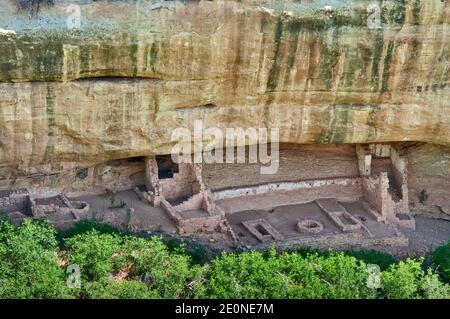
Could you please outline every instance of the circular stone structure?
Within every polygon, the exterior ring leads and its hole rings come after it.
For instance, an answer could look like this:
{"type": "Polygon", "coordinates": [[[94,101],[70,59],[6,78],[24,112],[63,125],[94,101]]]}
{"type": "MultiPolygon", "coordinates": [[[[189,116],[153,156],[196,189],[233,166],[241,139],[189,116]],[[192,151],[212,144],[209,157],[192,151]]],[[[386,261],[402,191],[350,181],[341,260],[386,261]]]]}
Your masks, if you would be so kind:
{"type": "Polygon", "coordinates": [[[298,222],[296,227],[298,232],[300,233],[317,234],[321,233],[323,230],[323,224],[315,220],[306,219],[298,222]]]}

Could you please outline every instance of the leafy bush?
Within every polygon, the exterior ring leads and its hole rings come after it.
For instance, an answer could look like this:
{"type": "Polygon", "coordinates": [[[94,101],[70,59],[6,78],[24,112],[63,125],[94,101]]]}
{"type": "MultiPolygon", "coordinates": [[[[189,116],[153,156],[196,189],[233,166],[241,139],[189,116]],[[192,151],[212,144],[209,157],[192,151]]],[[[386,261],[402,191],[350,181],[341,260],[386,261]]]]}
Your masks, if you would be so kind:
{"type": "MultiPolygon", "coordinates": [[[[439,280],[439,275],[430,268],[424,270],[422,260],[415,261],[410,259],[394,264],[386,255],[371,251],[341,253],[309,251],[277,253],[274,249],[264,252],[224,253],[205,265],[193,264],[190,256],[186,253],[184,244],[172,243],[170,249],[159,236],[148,239],[116,233],[102,233],[96,230],[88,230],[65,240],[65,246],[58,248],[54,227],[41,221],[26,220],[16,229],[7,221],[0,221],[0,298],[138,298],[450,298],[450,287],[439,280]],[[78,263],[81,271],[81,289],[69,289],[65,283],[64,266],[78,263]],[[366,262],[361,259],[388,267],[380,273],[380,287],[376,289],[369,285],[369,273],[366,262]]],[[[436,263],[448,262],[446,247],[434,253],[436,263]]]]}
{"type": "Polygon", "coordinates": [[[10,222],[0,220],[0,298],[65,298],[70,297],[70,293],[65,284],[65,275],[63,270],[60,266],[57,255],[58,249],[54,228],[45,222],[26,220],[18,227],[14,228],[10,222]]]}
{"type": "Polygon", "coordinates": [[[431,269],[427,269],[427,270],[422,280],[421,285],[422,297],[426,299],[450,299],[450,286],[441,282],[438,275],[432,272],[431,269]]]}
{"type": "Polygon", "coordinates": [[[120,254],[115,259],[116,270],[129,266],[129,275],[135,278],[141,278],[153,290],[157,292],[159,297],[164,298],[176,298],[184,296],[189,293],[185,290],[186,286],[191,279],[196,276],[199,269],[198,267],[191,267],[191,262],[190,257],[180,251],[171,253],[168,248],[159,237],[153,237],[149,240],[143,238],[127,237],[122,245],[120,254]]]}
{"type": "Polygon", "coordinates": [[[208,282],[207,287],[204,291],[205,295],[198,297],[213,298],[282,298],[286,295],[285,286],[289,284],[287,278],[281,274],[280,275],[274,274],[275,264],[277,260],[276,257],[265,259],[261,253],[257,252],[252,253],[232,254],[224,254],[219,258],[213,261],[207,273],[207,278],[208,282]]]}
{"type": "Polygon", "coordinates": [[[304,248],[302,248],[294,250],[293,252],[295,252],[299,254],[304,257],[308,257],[307,256],[312,254],[327,255],[328,251],[322,251],[318,249],[306,247],[304,248]]]}
{"type": "Polygon", "coordinates": [[[379,266],[381,270],[386,270],[391,265],[396,263],[395,258],[391,254],[379,251],[373,250],[360,250],[356,251],[346,251],[345,254],[349,256],[352,256],[358,259],[363,261],[367,264],[375,264],[379,266]]]}
{"type": "Polygon", "coordinates": [[[111,225],[102,223],[92,219],[85,219],[87,220],[82,220],[74,224],[72,228],[66,230],[60,231],[57,234],[58,241],[62,244],[64,244],[64,239],[65,239],[94,230],[102,234],[123,234],[123,232],[111,225]]]}
{"type": "Polygon", "coordinates": [[[203,297],[214,298],[372,298],[376,296],[376,292],[366,286],[366,265],[352,257],[345,256],[341,253],[337,254],[331,254],[327,257],[316,254],[308,255],[306,258],[297,253],[284,253],[278,256],[274,249],[265,257],[260,252],[243,253],[239,255],[233,254],[224,254],[219,258],[213,261],[207,274],[208,286],[203,297]]]}
{"type": "MultiPolygon", "coordinates": [[[[99,288],[101,294],[108,294],[112,287],[118,287],[117,283],[101,281],[118,273],[124,273],[126,278],[140,280],[144,283],[153,297],[168,298],[177,298],[190,294],[185,289],[188,282],[199,272],[198,268],[191,268],[190,257],[180,251],[170,253],[167,247],[159,237],[153,237],[149,240],[143,238],[128,236],[120,237],[116,234],[101,234],[95,230],[66,239],[67,255],[70,264],[79,264],[83,280],[87,282],[86,295],[95,295],[92,289],[99,288]],[[96,280],[100,283],[93,284],[96,280]]],[[[136,284],[125,283],[123,289],[136,286],[136,284]]],[[[140,289],[139,294],[143,293],[140,289]]]]}
{"type": "Polygon", "coordinates": [[[174,252],[178,252],[182,251],[189,255],[193,264],[197,264],[202,265],[208,262],[210,257],[209,256],[208,250],[204,245],[197,243],[192,243],[194,242],[187,243],[183,241],[178,239],[173,238],[168,240],[166,244],[169,249],[169,251],[174,252]]]}
{"type": "Polygon", "coordinates": [[[143,282],[138,280],[131,280],[115,281],[107,279],[104,280],[88,283],[86,289],[86,297],[92,299],[153,299],[158,298],[158,294],[155,292],[150,290],[147,285],[143,282]]]}
{"type": "Polygon", "coordinates": [[[112,270],[112,255],[119,250],[121,240],[117,235],[105,234],[100,234],[97,230],[93,230],[86,233],[77,235],[71,238],[69,238],[64,242],[67,248],[68,260],[69,264],[76,264],[80,266],[81,274],[82,278],[89,281],[98,280],[108,275],[112,270]]]}
{"type": "Polygon", "coordinates": [[[320,298],[376,298],[376,291],[373,289],[368,287],[367,282],[368,273],[367,266],[364,262],[360,261],[353,257],[346,256],[342,253],[337,253],[326,256],[322,256],[314,255],[308,256],[307,261],[313,265],[315,269],[315,274],[320,280],[323,283],[321,288],[316,292],[324,295],[320,298]]]}
{"type": "Polygon", "coordinates": [[[450,284],[450,240],[448,243],[442,246],[441,246],[431,253],[431,262],[434,267],[435,267],[437,272],[440,273],[444,281],[445,281],[450,284]]]}
{"type": "Polygon", "coordinates": [[[419,199],[420,203],[424,204],[428,199],[429,195],[426,190],[422,190],[419,194],[419,199]]]}
{"type": "Polygon", "coordinates": [[[405,262],[401,261],[395,265],[391,265],[387,271],[383,272],[381,276],[382,288],[382,295],[387,298],[392,299],[404,299],[427,298],[450,298],[450,287],[447,285],[439,281],[438,276],[429,269],[425,272],[422,268],[422,262],[408,259],[405,262]]]}

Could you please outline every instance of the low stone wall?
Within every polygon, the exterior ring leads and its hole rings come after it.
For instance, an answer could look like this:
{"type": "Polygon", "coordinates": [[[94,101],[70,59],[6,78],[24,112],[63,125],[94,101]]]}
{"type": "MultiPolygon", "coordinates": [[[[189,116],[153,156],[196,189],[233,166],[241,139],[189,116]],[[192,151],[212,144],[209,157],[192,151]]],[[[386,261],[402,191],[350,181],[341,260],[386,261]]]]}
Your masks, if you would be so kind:
{"type": "Polygon", "coordinates": [[[140,200],[153,206],[159,206],[161,201],[161,197],[159,196],[155,196],[155,194],[153,192],[149,191],[142,191],[138,188],[140,187],[136,187],[135,186],[134,191],[140,200]]]}
{"type": "Polygon", "coordinates": [[[180,215],[167,200],[163,197],[162,197],[160,201],[160,204],[162,208],[166,211],[171,219],[175,222],[177,226],[179,225],[182,219],[182,218],[180,215]]]}
{"type": "Polygon", "coordinates": [[[229,228],[223,216],[224,215],[207,216],[203,217],[187,218],[183,218],[179,213],[176,208],[171,205],[165,198],[161,198],[161,207],[167,212],[169,216],[175,223],[180,234],[208,233],[220,232],[223,233],[229,233],[229,228]]]}
{"type": "Polygon", "coordinates": [[[348,214],[347,210],[334,199],[320,199],[314,201],[328,216],[342,232],[350,232],[359,230],[364,228],[362,223],[357,219],[349,213],[348,214]]]}
{"type": "Polygon", "coordinates": [[[72,202],[63,194],[53,197],[36,199],[25,190],[12,190],[8,191],[1,191],[4,196],[0,197],[0,212],[8,213],[10,215],[22,216],[27,215],[31,217],[42,217],[53,214],[72,214],[75,220],[78,220],[80,215],[87,215],[90,207],[88,203],[80,201],[76,201],[72,202]]]}
{"type": "Polygon", "coordinates": [[[362,204],[365,210],[373,216],[377,222],[380,222],[385,220],[382,215],[375,210],[371,204],[365,201],[363,201],[362,204]]]}
{"type": "Polygon", "coordinates": [[[341,234],[325,236],[311,236],[307,238],[300,238],[286,239],[282,241],[267,243],[263,243],[253,246],[252,249],[261,250],[265,250],[271,247],[275,247],[281,250],[290,250],[297,249],[300,247],[308,247],[322,249],[327,249],[331,248],[335,249],[366,248],[373,248],[382,246],[387,247],[404,247],[409,245],[409,241],[408,238],[402,235],[382,238],[368,238],[360,233],[347,233],[345,234],[341,234]]]}
{"type": "MultiPolygon", "coordinates": [[[[52,214],[72,214],[75,220],[80,219],[80,215],[87,215],[91,206],[87,202],[79,201],[70,202],[70,201],[63,193],[58,196],[54,198],[56,198],[54,203],[39,204],[35,199],[30,198],[32,210],[32,216],[38,217],[47,215],[52,214]]],[[[46,201],[51,201],[51,199],[49,200],[46,201]]],[[[42,199],[39,200],[42,201],[42,199]]]]}
{"type": "Polygon", "coordinates": [[[179,222],[178,227],[180,234],[208,233],[220,232],[221,233],[229,233],[229,228],[225,222],[224,218],[220,215],[215,215],[217,216],[212,216],[195,218],[183,219],[179,222]]]}
{"type": "Polygon", "coordinates": [[[29,195],[27,192],[23,192],[19,190],[20,191],[3,191],[5,196],[0,197],[0,213],[8,213],[17,211],[27,215],[31,214],[31,204],[29,195]]]}
{"type": "Polygon", "coordinates": [[[175,210],[179,212],[190,210],[200,209],[204,207],[204,195],[201,193],[197,193],[186,200],[180,204],[174,207],[175,210]]]}
{"type": "Polygon", "coordinates": [[[415,229],[415,222],[412,218],[400,219],[395,215],[402,214],[405,210],[405,203],[403,199],[399,199],[399,201],[394,201],[388,190],[389,186],[389,181],[387,173],[381,173],[378,175],[373,175],[363,179],[364,190],[366,198],[369,202],[380,214],[382,219],[385,219],[394,224],[415,229]]]}

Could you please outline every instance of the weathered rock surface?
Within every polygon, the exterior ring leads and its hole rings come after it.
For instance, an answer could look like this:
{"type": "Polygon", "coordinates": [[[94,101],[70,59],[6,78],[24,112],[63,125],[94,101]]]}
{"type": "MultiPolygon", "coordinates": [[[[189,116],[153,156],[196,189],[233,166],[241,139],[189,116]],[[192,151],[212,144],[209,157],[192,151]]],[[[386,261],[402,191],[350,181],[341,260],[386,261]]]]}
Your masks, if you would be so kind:
{"type": "MultiPolygon", "coordinates": [[[[203,118],[205,126],[232,127],[279,127],[282,142],[299,143],[358,143],[415,141],[433,143],[433,156],[412,161],[419,172],[417,184],[421,184],[420,176],[430,176],[427,166],[430,161],[439,161],[450,153],[450,63],[450,2],[441,0],[381,1],[381,28],[371,29],[367,23],[369,1],[331,1],[330,7],[323,7],[323,1],[271,1],[267,0],[221,1],[75,1],[81,8],[81,30],[69,30],[66,21],[72,14],[66,9],[73,1],[58,1],[53,7],[43,7],[36,16],[17,9],[14,1],[0,0],[0,177],[11,185],[11,179],[80,166],[133,156],[170,153],[170,133],[177,127],[191,128],[194,120],[203,118]]],[[[450,164],[443,161],[443,184],[449,191],[450,164]]]]}

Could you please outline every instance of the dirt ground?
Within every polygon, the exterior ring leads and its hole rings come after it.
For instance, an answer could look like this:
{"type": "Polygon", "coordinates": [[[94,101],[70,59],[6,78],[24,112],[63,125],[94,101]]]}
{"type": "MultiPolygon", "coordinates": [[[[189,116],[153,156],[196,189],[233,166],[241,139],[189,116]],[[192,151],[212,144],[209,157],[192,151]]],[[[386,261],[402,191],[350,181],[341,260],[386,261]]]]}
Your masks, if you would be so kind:
{"type": "MultiPolygon", "coordinates": [[[[95,219],[101,222],[123,229],[138,233],[155,233],[179,238],[204,244],[215,250],[230,250],[237,245],[229,236],[213,234],[198,234],[190,236],[177,236],[175,224],[160,207],[155,208],[141,201],[132,190],[128,190],[116,193],[113,205],[111,205],[112,196],[92,195],[70,199],[88,202],[91,210],[81,219],[95,219]],[[110,208],[120,205],[122,201],[126,204],[121,208],[110,208]]],[[[314,203],[286,205],[273,208],[242,211],[226,215],[231,226],[244,244],[250,247],[259,242],[242,226],[241,221],[262,218],[266,218],[286,239],[301,236],[295,229],[295,225],[298,218],[319,220],[325,227],[324,234],[331,234],[340,232],[337,228],[320,210],[314,203]]],[[[424,256],[430,251],[450,240],[450,221],[416,216],[416,230],[401,227],[399,231],[409,239],[409,246],[403,247],[378,246],[373,248],[386,251],[400,258],[424,256]]],[[[394,235],[394,231],[390,225],[375,222],[372,217],[365,212],[360,202],[340,202],[349,212],[363,220],[364,225],[368,227],[375,237],[390,236],[394,235]]],[[[57,228],[67,228],[73,225],[74,221],[70,214],[54,214],[48,216],[49,221],[55,224],[57,228]]],[[[27,215],[21,216],[11,216],[16,224],[27,215]]],[[[249,204],[256,199],[248,198],[249,204]]],[[[334,243],[330,243],[331,248],[334,243]]]]}
{"type": "Polygon", "coordinates": [[[159,207],[153,207],[139,199],[133,190],[128,190],[119,192],[115,195],[113,205],[111,205],[112,196],[93,195],[71,198],[71,200],[84,201],[90,204],[90,211],[88,216],[82,216],[82,218],[94,218],[102,222],[110,224],[118,228],[126,228],[134,232],[162,230],[171,234],[176,232],[176,227],[174,222],[170,219],[165,211],[159,207]],[[121,206],[122,201],[127,205],[122,208],[112,208],[110,207],[121,206]],[[132,209],[133,213],[129,213],[130,209],[132,209]]]}
{"type": "Polygon", "coordinates": [[[409,238],[409,246],[407,247],[387,249],[389,252],[398,257],[417,257],[426,255],[430,251],[450,241],[450,221],[448,220],[438,219],[416,216],[416,230],[405,228],[400,228],[400,231],[409,238]]]}
{"type": "Polygon", "coordinates": [[[244,196],[245,197],[228,198],[215,201],[226,213],[233,213],[246,210],[262,210],[275,207],[297,204],[309,202],[321,197],[335,197],[339,194],[339,200],[350,201],[354,201],[359,199],[364,195],[360,186],[350,187],[341,187],[337,185],[332,185],[326,187],[307,189],[302,189],[287,191],[272,191],[264,194],[244,196]]]}
{"type": "MultiPolygon", "coordinates": [[[[256,239],[242,224],[243,221],[262,219],[267,220],[286,240],[295,238],[304,239],[321,236],[340,235],[346,236],[340,230],[317,204],[313,202],[308,203],[282,206],[267,210],[255,210],[243,211],[227,215],[227,220],[234,231],[241,241],[247,245],[254,245],[259,243],[256,239]],[[318,222],[323,226],[323,230],[319,235],[303,234],[299,233],[296,229],[296,223],[301,220],[313,220],[318,222]]],[[[360,202],[343,203],[339,203],[344,206],[348,212],[360,220],[363,225],[366,226],[375,238],[388,238],[397,237],[396,228],[389,224],[376,222],[374,217],[367,213],[360,202]]],[[[361,234],[366,235],[363,230],[361,234]]],[[[331,248],[334,243],[330,243],[331,248]]]]}
{"type": "MultiPolygon", "coordinates": [[[[127,212],[128,208],[135,208],[128,226],[131,231],[140,232],[151,232],[158,231],[176,237],[176,227],[174,223],[160,207],[155,208],[139,200],[132,190],[127,191],[118,192],[115,198],[116,206],[122,200],[126,203],[126,207],[122,208],[111,209],[111,197],[95,195],[79,197],[75,199],[88,202],[91,206],[89,215],[82,218],[95,218],[106,223],[119,227],[126,228],[127,212]]],[[[281,233],[286,237],[300,236],[295,229],[295,221],[298,217],[299,211],[303,218],[309,218],[318,220],[326,226],[325,233],[336,233],[340,231],[327,218],[314,203],[286,205],[266,210],[249,210],[244,212],[229,214],[227,218],[237,235],[241,233],[247,236],[243,242],[249,245],[257,244],[257,240],[243,227],[240,221],[258,218],[267,218],[276,228],[281,233]]],[[[416,217],[416,231],[406,228],[400,228],[401,233],[409,239],[409,247],[398,247],[380,246],[375,248],[391,253],[398,257],[421,256],[450,240],[450,221],[434,219],[423,217],[416,217]]],[[[371,216],[365,211],[360,202],[340,202],[347,210],[355,216],[360,216],[365,219],[363,223],[368,227],[375,237],[393,236],[395,232],[392,226],[375,222],[371,216]]],[[[180,237],[202,243],[213,247],[228,250],[236,244],[229,237],[210,234],[197,234],[197,235],[180,237]]],[[[251,202],[255,200],[246,199],[251,202]]]]}

